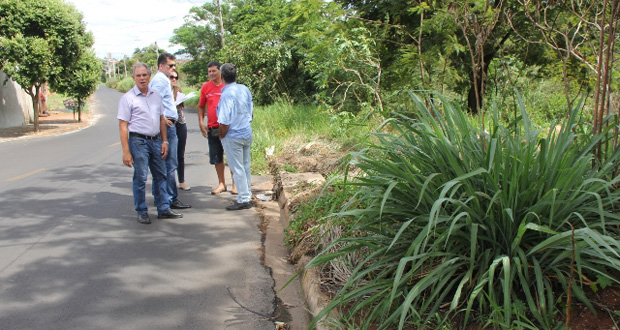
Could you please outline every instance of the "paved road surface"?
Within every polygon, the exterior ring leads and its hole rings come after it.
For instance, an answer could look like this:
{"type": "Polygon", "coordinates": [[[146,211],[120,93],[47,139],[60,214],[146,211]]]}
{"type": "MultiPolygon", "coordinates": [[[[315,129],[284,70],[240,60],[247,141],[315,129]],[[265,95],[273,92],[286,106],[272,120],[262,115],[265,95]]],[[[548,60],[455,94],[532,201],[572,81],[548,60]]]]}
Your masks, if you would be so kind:
{"type": "Polygon", "coordinates": [[[101,116],[96,125],[82,131],[58,136],[24,139],[0,143],[0,284],[0,330],[103,329],[274,329],[272,322],[241,307],[231,298],[227,286],[240,304],[256,312],[267,315],[273,312],[273,282],[268,271],[260,263],[260,235],[254,210],[228,212],[223,209],[233,201],[230,194],[208,195],[216,181],[214,170],[208,163],[206,140],[200,135],[195,111],[187,113],[189,134],[186,156],[186,181],[193,187],[191,192],[180,191],[181,200],[194,206],[180,220],[157,220],[152,195],[146,194],[153,225],[140,225],[135,220],[131,188],[132,169],[122,165],[116,112],[121,93],[102,86],[95,94],[93,106],[101,116]]]}

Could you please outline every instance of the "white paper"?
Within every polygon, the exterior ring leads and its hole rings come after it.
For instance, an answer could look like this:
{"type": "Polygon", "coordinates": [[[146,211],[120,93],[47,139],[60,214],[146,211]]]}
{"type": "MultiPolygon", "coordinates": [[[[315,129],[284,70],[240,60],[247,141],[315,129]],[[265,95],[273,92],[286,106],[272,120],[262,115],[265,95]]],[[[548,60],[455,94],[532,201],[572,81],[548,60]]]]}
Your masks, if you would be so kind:
{"type": "Polygon", "coordinates": [[[186,95],[182,93],[178,92],[177,95],[176,102],[175,100],[175,105],[178,105],[186,101],[187,100],[192,98],[196,96],[197,95],[193,92],[190,93],[186,95]]]}

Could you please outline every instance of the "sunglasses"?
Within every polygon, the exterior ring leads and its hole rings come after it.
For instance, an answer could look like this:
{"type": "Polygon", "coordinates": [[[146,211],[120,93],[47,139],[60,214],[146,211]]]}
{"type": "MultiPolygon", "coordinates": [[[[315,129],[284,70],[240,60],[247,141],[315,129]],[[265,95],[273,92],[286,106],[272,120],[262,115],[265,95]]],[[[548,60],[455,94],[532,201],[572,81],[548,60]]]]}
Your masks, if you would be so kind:
{"type": "Polygon", "coordinates": [[[167,64],[167,66],[171,68],[176,66],[176,64],[167,64]]]}
{"type": "Polygon", "coordinates": [[[171,76],[170,79],[173,80],[173,79],[176,80],[179,78],[175,76],[171,76]]]}

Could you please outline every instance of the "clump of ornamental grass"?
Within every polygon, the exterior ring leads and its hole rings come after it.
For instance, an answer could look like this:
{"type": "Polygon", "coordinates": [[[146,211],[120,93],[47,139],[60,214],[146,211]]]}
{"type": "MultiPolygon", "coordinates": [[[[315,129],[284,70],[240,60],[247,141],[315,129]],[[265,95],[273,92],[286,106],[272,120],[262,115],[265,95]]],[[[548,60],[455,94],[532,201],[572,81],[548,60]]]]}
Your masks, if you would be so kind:
{"type": "Polygon", "coordinates": [[[402,329],[463,328],[472,324],[500,329],[555,329],[563,327],[572,305],[584,304],[592,308],[587,292],[604,283],[617,283],[620,266],[619,218],[616,208],[620,195],[617,185],[620,180],[614,173],[620,152],[608,149],[605,161],[600,162],[592,156],[598,143],[606,143],[605,135],[581,136],[576,133],[578,111],[573,111],[560,130],[551,129],[543,134],[532,127],[523,108],[519,120],[503,126],[495,118],[485,131],[472,124],[464,112],[445,101],[431,103],[431,111],[416,96],[416,119],[400,116],[385,123],[388,133],[376,133],[368,147],[353,155],[351,164],[362,171],[346,183],[354,187],[355,194],[335,216],[355,219],[348,232],[314,259],[308,267],[321,265],[350,254],[363,251],[365,256],[329,305],[314,320],[312,326],[335,309],[340,314],[342,324],[355,324],[354,329],[402,329]]]}

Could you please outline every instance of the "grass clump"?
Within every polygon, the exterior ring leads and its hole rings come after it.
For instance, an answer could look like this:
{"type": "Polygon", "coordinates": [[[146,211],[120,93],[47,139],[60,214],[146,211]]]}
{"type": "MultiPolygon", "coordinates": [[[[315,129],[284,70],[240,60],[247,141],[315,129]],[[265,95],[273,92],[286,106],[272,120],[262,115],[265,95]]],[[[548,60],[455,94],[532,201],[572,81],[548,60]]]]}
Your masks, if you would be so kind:
{"type": "Polygon", "coordinates": [[[336,214],[338,218],[354,219],[348,232],[312,260],[309,267],[318,266],[355,253],[363,255],[344,285],[327,308],[314,319],[312,326],[334,309],[340,311],[343,324],[355,324],[355,329],[408,329],[413,326],[439,328],[447,325],[462,329],[472,324],[500,329],[557,329],[563,326],[565,311],[570,309],[570,300],[592,307],[586,292],[599,281],[618,283],[617,275],[620,270],[619,218],[616,208],[620,193],[616,188],[620,180],[614,173],[620,153],[616,150],[607,154],[607,160],[601,164],[591,157],[594,149],[604,136],[580,136],[573,131],[577,124],[577,111],[573,111],[558,133],[551,129],[543,134],[533,128],[522,106],[520,117],[508,126],[501,125],[496,118],[485,132],[472,125],[463,111],[444,101],[429,100],[432,108],[429,112],[422,100],[415,98],[417,114],[415,119],[399,117],[386,122],[390,133],[375,133],[373,142],[353,156],[351,164],[362,172],[344,184],[354,188],[355,193],[336,214]]]}
{"type": "Polygon", "coordinates": [[[274,155],[277,156],[283,152],[289,143],[299,145],[318,140],[329,140],[334,145],[351,145],[358,144],[361,138],[369,131],[368,126],[358,125],[363,120],[355,120],[351,114],[344,115],[336,114],[322,106],[294,104],[286,101],[280,101],[267,106],[258,106],[254,109],[253,130],[253,143],[251,148],[252,156],[252,169],[254,173],[267,173],[267,162],[265,158],[265,149],[274,146],[274,155]]]}

